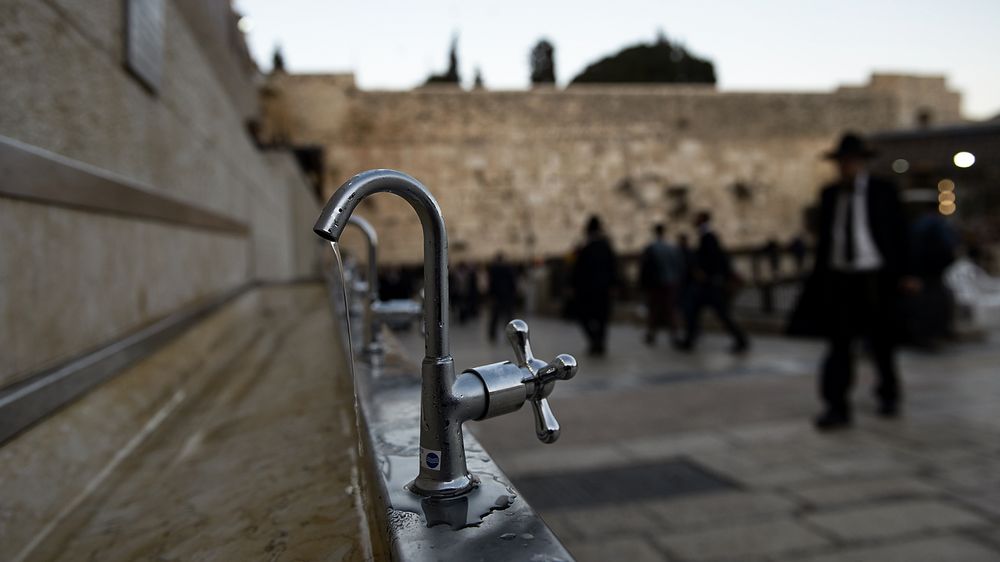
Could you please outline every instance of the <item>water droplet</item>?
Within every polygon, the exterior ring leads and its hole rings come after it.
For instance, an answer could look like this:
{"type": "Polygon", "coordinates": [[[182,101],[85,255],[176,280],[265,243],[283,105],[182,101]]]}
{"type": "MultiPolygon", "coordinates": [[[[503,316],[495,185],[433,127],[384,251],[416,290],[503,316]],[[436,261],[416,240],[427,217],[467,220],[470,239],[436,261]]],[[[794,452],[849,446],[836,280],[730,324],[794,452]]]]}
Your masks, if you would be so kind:
{"type": "Polygon", "coordinates": [[[531,534],[529,533],[525,533],[521,535],[521,538],[525,540],[533,540],[534,538],[535,537],[531,534]]]}
{"type": "Polygon", "coordinates": [[[505,533],[501,535],[500,534],[500,539],[505,540],[513,540],[517,535],[513,533],[505,533]]]}

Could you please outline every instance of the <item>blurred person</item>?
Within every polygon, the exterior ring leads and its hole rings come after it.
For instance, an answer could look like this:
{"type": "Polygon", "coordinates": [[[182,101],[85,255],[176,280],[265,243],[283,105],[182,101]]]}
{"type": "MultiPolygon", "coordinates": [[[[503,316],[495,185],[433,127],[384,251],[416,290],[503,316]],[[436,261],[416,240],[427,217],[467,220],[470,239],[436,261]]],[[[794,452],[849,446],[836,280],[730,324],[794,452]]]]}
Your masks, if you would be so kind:
{"type": "Polygon", "coordinates": [[[895,357],[896,341],[899,333],[898,302],[906,253],[904,216],[896,187],[890,182],[870,176],[867,162],[876,154],[858,134],[845,133],[836,148],[824,154],[838,169],[838,181],[824,187],[820,195],[816,253],[812,274],[805,291],[816,291],[813,323],[827,340],[828,351],[820,372],[819,390],[826,409],[813,421],[818,430],[834,430],[851,426],[852,418],[849,396],[854,377],[852,347],[857,340],[866,338],[877,369],[878,381],[875,391],[880,416],[897,416],[901,392],[895,357]]]}
{"type": "Polygon", "coordinates": [[[678,234],[676,247],[681,258],[682,268],[682,274],[679,287],[678,296],[678,307],[683,318],[686,318],[691,301],[691,294],[693,285],[694,259],[694,252],[690,244],[688,234],[678,234]]]}
{"type": "Polygon", "coordinates": [[[606,351],[607,326],[610,319],[612,290],[617,283],[617,269],[616,256],[597,216],[591,216],[587,223],[585,231],[586,241],[576,254],[571,273],[571,282],[574,293],[573,300],[575,311],[587,338],[591,355],[604,355],[606,351]]]}
{"type": "Polygon", "coordinates": [[[456,302],[458,311],[458,324],[463,324],[478,317],[480,295],[478,274],[477,267],[461,261],[457,267],[455,273],[456,294],[458,298],[456,302]]]}
{"type": "Polygon", "coordinates": [[[777,240],[771,238],[763,245],[762,252],[770,270],[770,278],[775,280],[780,272],[781,260],[781,251],[780,246],[777,240]]]}
{"type": "Polygon", "coordinates": [[[807,254],[807,248],[803,235],[796,235],[789,243],[788,250],[792,257],[795,265],[795,270],[797,274],[801,274],[805,270],[805,266],[807,254]]]}
{"type": "Polygon", "coordinates": [[[523,284],[524,305],[526,313],[530,315],[538,313],[540,308],[540,297],[544,292],[546,284],[547,274],[545,263],[541,258],[534,258],[531,264],[527,269],[526,273],[523,278],[523,284]]]}
{"type": "Polygon", "coordinates": [[[503,252],[498,252],[488,269],[488,286],[487,291],[490,302],[490,313],[488,329],[488,337],[491,342],[496,340],[498,325],[504,325],[514,318],[514,311],[517,294],[517,277],[514,267],[507,261],[503,252]]]}
{"type": "Polygon", "coordinates": [[[939,340],[950,336],[953,322],[954,298],[944,279],[945,270],[955,261],[959,243],[958,234],[945,217],[938,212],[937,192],[930,192],[928,201],[921,204],[921,212],[911,226],[908,239],[909,271],[920,283],[914,283],[914,293],[907,297],[908,331],[913,344],[926,348],[933,348],[939,340]]]}
{"type": "Polygon", "coordinates": [[[729,333],[733,340],[732,353],[744,353],[749,347],[749,341],[746,335],[732,319],[730,313],[730,285],[735,278],[729,257],[712,228],[711,215],[708,211],[702,211],[696,214],[694,223],[699,235],[699,244],[693,255],[692,281],[686,315],[686,335],[677,345],[678,349],[685,351],[693,350],[700,335],[700,314],[705,307],[712,309],[719,321],[729,333]]]}
{"type": "Polygon", "coordinates": [[[672,341],[676,342],[678,337],[676,305],[684,264],[680,250],[664,239],[665,229],[663,224],[656,224],[653,229],[653,240],[643,251],[640,267],[640,283],[646,295],[647,309],[647,330],[644,341],[649,345],[655,344],[656,332],[661,328],[666,328],[672,341]]]}

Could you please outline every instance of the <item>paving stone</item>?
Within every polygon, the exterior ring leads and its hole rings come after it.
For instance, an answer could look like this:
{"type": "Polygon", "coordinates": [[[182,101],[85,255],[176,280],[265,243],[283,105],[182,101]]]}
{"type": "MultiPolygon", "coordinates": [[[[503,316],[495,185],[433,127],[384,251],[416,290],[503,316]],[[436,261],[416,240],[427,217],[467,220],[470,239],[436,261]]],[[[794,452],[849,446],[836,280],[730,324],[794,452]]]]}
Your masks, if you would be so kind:
{"type": "Polygon", "coordinates": [[[885,538],[925,531],[990,525],[985,519],[968,511],[937,500],[908,500],[818,513],[807,516],[808,521],[846,540],[860,540],[885,538]]]}
{"type": "Polygon", "coordinates": [[[803,558],[797,558],[795,562],[968,562],[997,562],[1000,558],[1000,552],[968,539],[957,536],[945,536],[870,547],[843,549],[833,553],[803,558]]]}
{"type": "Polygon", "coordinates": [[[565,512],[553,510],[550,510],[540,515],[546,524],[556,535],[561,541],[572,540],[570,539],[578,538],[581,534],[573,524],[570,517],[565,512]]]}
{"type": "Polygon", "coordinates": [[[534,450],[529,453],[504,455],[500,461],[501,466],[507,474],[512,476],[537,475],[585,470],[604,467],[619,466],[630,464],[634,461],[626,456],[620,448],[610,445],[605,446],[564,448],[552,448],[548,451],[540,451],[534,450]]]}
{"type": "Polygon", "coordinates": [[[652,546],[647,540],[641,537],[627,537],[619,539],[572,542],[564,544],[578,562],[655,562],[670,560],[652,546]]]}
{"type": "Polygon", "coordinates": [[[743,521],[765,516],[791,513],[798,507],[795,502],[777,495],[769,493],[737,492],[720,492],[703,495],[650,502],[648,505],[667,526],[673,528],[693,527],[711,524],[715,525],[723,521],[743,521]]]}
{"type": "Polygon", "coordinates": [[[631,457],[637,460],[657,460],[699,451],[716,450],[723,450],[731,447],[718,432],[689,432],[643,439],[632,440],[621,443],[622,449],[631,457]]]}
{"type": "Polygon", "coordinates": [[[884,499],[918,496],[938,495],[941,491],[918,479],[904,476],[891,476],[871,479],[823,482],[789,486],[787,490],[813,505],[824,506],[837,505],[884,499]]]}
{"type": "Polygon", "coordinates": [[[648,506],[637,503],[629,504],[582,509],[564,510],[559,511],[561,517],[565,519],[573,529],[578,530],[579,535],[587,539],[611,534],[634,533],[662,533],[664,525],[648,506]]]}
{"type": "Polygon", "coordinates": [[[657,542],[670,553],[686,560],[710,560],[738,556],[742,559],[755,556],[776,555],[829,545],[826,539],[790,519],[772,521],[669,535],[656,538],[657,542]]]}
{"type": "Polygon", "coordinates": [[[974,488],[970,489],[951,491],[950,494],[961,502],[984,512],[990,516],[1000,521],[1000,488],[985,490],[981,488],[974,488]]]}
{"type": "Polygon", "coordinates": [[[825,474],[833,478],[898,474],[911,474],[917,472],[917,466],[888,452],[878,451],[865,453],[856,452],[816,459],[815,464],[825,474]]]}
{"type": "Polygon", "coordinates": [[[973,489],[977,488],[994,489],[1000,489],[1000,460],[988,460],[984,462],[978,462],[955,466],[938,472],[934,475],[934,479],[940,481],[946,486],[957,489],[973,489]]]}

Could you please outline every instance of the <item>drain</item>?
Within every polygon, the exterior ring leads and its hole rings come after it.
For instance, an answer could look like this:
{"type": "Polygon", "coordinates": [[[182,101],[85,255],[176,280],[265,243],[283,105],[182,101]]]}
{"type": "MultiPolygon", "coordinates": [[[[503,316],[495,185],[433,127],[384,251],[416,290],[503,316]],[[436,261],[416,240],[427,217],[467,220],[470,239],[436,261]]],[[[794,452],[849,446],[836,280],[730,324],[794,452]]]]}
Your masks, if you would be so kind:
{"type": "Polygon", "coordinates": [[[621,503],[737,489],[738,485],[685,458],[679,457],[656,463],[581,471],[574,471],[517,478],[512,481],[533,507],[537,509],[597,506],[603,504],[621,503]]]}

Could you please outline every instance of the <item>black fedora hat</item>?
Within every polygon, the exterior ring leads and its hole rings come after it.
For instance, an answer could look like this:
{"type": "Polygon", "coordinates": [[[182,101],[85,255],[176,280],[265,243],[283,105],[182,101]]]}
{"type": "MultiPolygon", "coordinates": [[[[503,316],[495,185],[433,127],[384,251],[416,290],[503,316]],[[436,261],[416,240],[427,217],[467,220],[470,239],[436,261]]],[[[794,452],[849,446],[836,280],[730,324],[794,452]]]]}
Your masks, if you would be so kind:
{"type": "Polygon", "coordinates": [[[856,133],[848,132],[842,136],[836,149],[824,153],[824,157],[828,159],[838,159],[846,157],[851,157],[872,158],[878,153],[869,147],[863,137],[856,133]]]}

